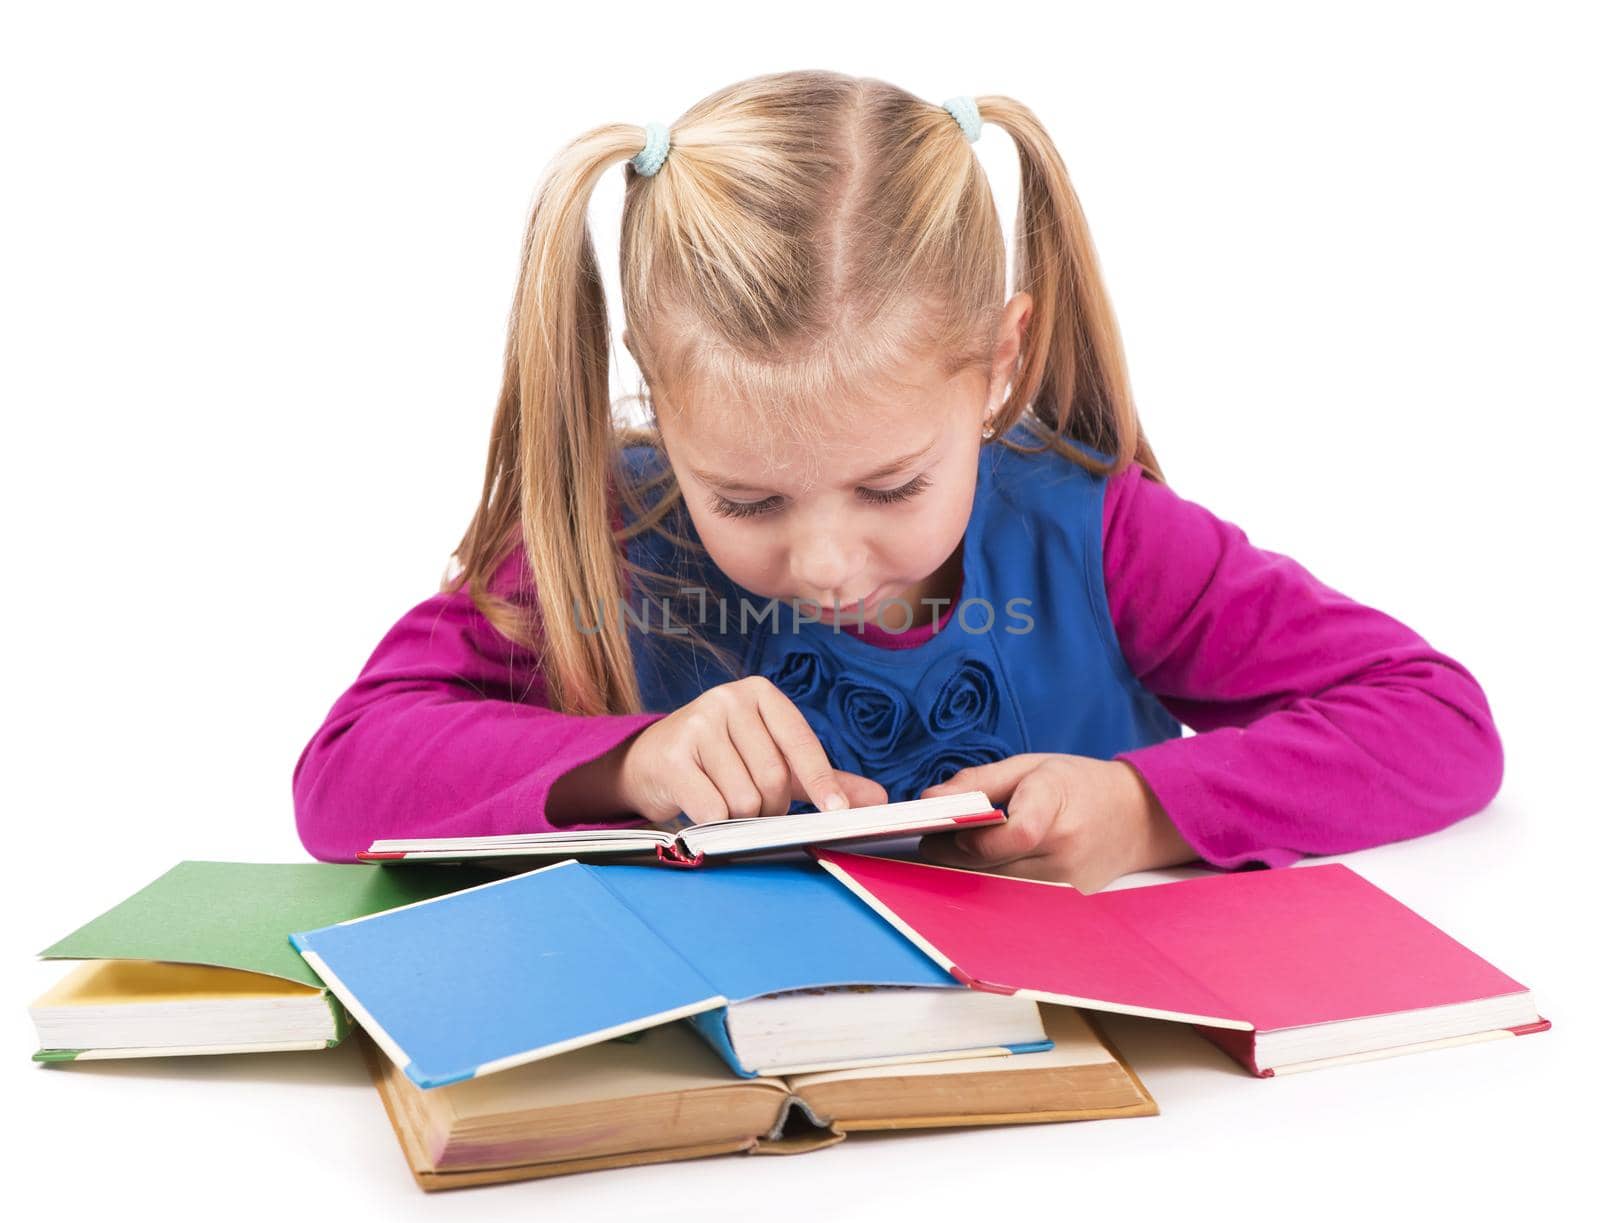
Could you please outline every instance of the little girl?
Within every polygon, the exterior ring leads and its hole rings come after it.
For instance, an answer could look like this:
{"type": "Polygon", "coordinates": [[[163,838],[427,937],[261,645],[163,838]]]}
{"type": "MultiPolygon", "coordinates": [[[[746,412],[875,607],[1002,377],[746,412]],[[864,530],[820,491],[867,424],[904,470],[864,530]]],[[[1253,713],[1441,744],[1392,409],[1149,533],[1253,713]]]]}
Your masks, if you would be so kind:
{"type": "Polygon", "coordinates": [[[301,754],[293,778],[299,835],[317,858],[346,861],[375,838],[486,834],[765,815],[979,789],[1010,814],[1007,824],[923,841],[933,862],[1099,888],[1124,873],[1197,859],[1222,867],[1275,866],[1434,831],[1483,807],[1499,789],[1503,757],[1484,694],[1467,671],[1392,618],[1346,598],[1169,488],[1138,423],[1119,336],[1080,207],[1060,155],[1030,110],[1000,95],[931,105],[887,83],[822,71],[764,75],[713,93],[671,127],[604,125],[568,146],[542,181],[528,227],[481,502],[456,552],[462,570],[393,626],[301,754]],[[585,215],[595,183],[619,160],[626,176],[620,259],[624,340],[646,380],[649,428],[616,426],[609,394],[607,305],[585,215]],[[986,121],[1011,135],[1021,160],[1014,295],[1007,301],[1003,229],[971,145],[986,121]]]}

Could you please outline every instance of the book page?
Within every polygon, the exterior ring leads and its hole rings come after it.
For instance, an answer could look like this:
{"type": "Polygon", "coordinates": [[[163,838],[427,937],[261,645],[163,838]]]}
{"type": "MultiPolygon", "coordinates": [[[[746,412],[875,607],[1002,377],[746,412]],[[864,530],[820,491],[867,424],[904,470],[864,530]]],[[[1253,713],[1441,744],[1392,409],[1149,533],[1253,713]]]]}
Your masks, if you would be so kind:
{"type": "Polygon", "coordinates": [[[785,1083],[777,1079],[744,1079],[736,1075],[716,1053],[683,1022],[675,1022],[645,1031],[637,1041],[610,1041],[427,1092],[447,1097],[456,1118],[488,1117],[530,1109],[554,1108],[719,1087],[747,1086],[771,1091],[776,1099],[788,1094],[785,1083]]]}
{"type": "Polygon", "coordinates": [[[815,842],[903,833],[924,826],[941,827],[952,817],[984,814],[995,810],[987,797],[978,790],[964,793],[829,812],[813,811],[784,815],[720,821],[692,826],[679,833],[679,839],[690,853],[729,853],[747,849],[802,845],[815,842]]]}
{"type": "Polygon", "coordinates": [[[34,1008],[176,1003],[240,999],[319,996],[321,988],[259,973],[221,967],[142,960],[94,960],[77,965],[33,1004],[34,1008]]]}
{"type": "Polygon", "coordinates": [[[838,1132],[945,1127],[955,1125],[1028,1123],[1153,1115],[1159,1111],[1148,1091],[1097,1035],[1092,1026],[1072,1007],[1050,1007],[1045,1010],[1045,1029],[1057,1044],[1044,1052],[791,1076],[791,1088],[819,1119],[838,1132]]]}
{"type": "Polygon", "coordinates": [[[1053,1048],[1044,1052],[963,1058],[787,1076],[792,1089],[799,1091],[812,1085],[857,1079],[1001,1072],[1040,1068],[1090,1066],[1117,1062],[1076,1008],[1040,1003],[1039,1007],[1047,1035],[1055,1043],[1053,1048]]]}

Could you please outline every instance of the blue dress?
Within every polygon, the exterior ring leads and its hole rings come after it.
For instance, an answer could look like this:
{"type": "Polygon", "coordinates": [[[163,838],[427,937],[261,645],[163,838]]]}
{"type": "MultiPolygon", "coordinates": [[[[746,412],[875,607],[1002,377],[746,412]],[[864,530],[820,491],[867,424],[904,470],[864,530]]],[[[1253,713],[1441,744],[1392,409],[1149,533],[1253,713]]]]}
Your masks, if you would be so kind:
{"type": "MultiPolygon", "coordinates": [[[[651,530],[627,544],[632,562],[670,575],[677,584],[631,598],[625,618],[646,712],[671,712],[715,685],[751,674],[765,675],[793,700],[816,732],[835,767],[877,780],[893,802],[910,799],[964,767],[1031,752],[1066,753],[1100,758],[1181,735],[1181,725],[1135,678],[1123,658],[1107,605],[1101,546],[1105,480],[1052,451],[1023,455],[995,442],[982,447],[971,516],[964,536],[962,587],[954,616],[925,642],[900,649],[883,648],[837,626],[809,619],[791,603],[759,597],[734,583],[701,553],[698,557],[651,530]],[[740,660],[735,673],[684,633],[685,626],[740,660]]],[[[638,445],[624,451],[628,476],[645,479],[667,464],[664,454],[638,445]]],[[[690,516],[680,500],[663,524],[699,544],[690,516]]],[[[1026,446],[1039,445],[1020,425],[1006,436],[1026,446]]]]}

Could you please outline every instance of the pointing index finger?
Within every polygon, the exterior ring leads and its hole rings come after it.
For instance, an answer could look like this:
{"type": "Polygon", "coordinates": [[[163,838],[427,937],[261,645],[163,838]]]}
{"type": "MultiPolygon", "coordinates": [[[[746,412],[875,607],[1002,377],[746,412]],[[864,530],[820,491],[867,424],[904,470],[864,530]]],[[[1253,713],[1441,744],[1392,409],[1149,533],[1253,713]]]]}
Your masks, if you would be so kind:
{"type": "Polygon", "coordinates": [[[849,800],[842,790],[820,741],[800,710],[780,691],[775,688],[758,693],[757,707],[763,721],[809,801],[820,810],[841,810],[849,807],[849,800]]]}

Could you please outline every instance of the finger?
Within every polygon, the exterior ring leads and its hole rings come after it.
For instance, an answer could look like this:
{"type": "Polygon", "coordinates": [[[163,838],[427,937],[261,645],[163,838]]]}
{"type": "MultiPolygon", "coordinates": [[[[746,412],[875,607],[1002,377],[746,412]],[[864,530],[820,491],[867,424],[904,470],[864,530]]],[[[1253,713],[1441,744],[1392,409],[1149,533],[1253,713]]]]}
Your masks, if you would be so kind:
{"type": "Polygon", "coordinates": [[[757,690],[757,711],[769,734],[786,760],[800,793],[792,796],[805,798],[819,810],[837,810],[849,807],[849,801],[817,736],[798,708],[775,685],[757,690]]]}
{"type": "Polygon", "coordinates": [[[1079,868],[1063,860],[1059,854],[1032,854],[1006,862],[980,863],[961,850],[952,848],[955,839],[952,834],[932,834],[924,838],[919,848],[921,859],[933,864],[1040,882],[1064,884],[1085,892],[1097,890],[1106,880],[1096,881],[1079,868]]]}
{"type": "Polygon", "coordinates": [[[1065,789],[1051,772],[1036,768],[1017,783],[1007,808],[1007,821],[1002,824],[966,829],[957,834],[957,847],[977,861],[993,864],[1008,862],[1038,853],[1065,808],[1066,800],[1065,789]]]}
{"type": "Polygon", "coordinates": [[[712,736],[698,744],[698,758],[705,773],[718,792],[725,807],[725,818],[750,818],[760,814],[762,806],[762,795],[751,776],[741,755],[727,734],[721,733],[712,736]]]}
{"type": "Polygon", "coordinates": [[[968,853],[957,846],[954,832],[925,834],[918,842],[918,857],[931,864],[976,870],[977,864],[968,853]]]}
{"type": "Polygon", "coordinates": [[[851,807],[873,806],[887,804],[888,794],[884,787],[877,782],[862,776],[842,770],[834,769],[835,776],[849,801],[851,807]]]}
{"type": "Polygon", "coordinates": [[[965,847],[961,832],[945,832],[924,835],[921,839],[918,848],[919,857],[932,864],[993,873],[1009,859],[979,857],[965,847]]]}
{"type": "Polygon", "coordinates": [[[1083,887],[1078,882],[1081,873],[1057,855],[1051,854],[1041,854],[1024,857],[991,868],[991,873],[1017,878],[1073,886],[1084,891],[1092,891],[1093,887],[1083,887]]]}
{"type": "Polygon", "coordinates": [[[1047,757],[1044,753],[1026,753],[987,764],[964,768],[942,783],[924,789],[919,797],[933,797],[975,790],[982,791],[992,804],[999,806],[1009,802],[1016,784],[1047,757]]]}
{"type": "Polygon", "coordinates": [[[731,740],[760,796],[759,811],[752,813],[764,816],[787,814],[793,798],[794,779],[784,758],[759,718],[734,717],[729,719],[728,727],[731,740]]]}
{"type": "Polygon", "coordinates": [[[708,823],[728,819],[728,811],[720,792],[711,780],[696,762],[671,784],[672,799],[693,824],[708,823]]]}

